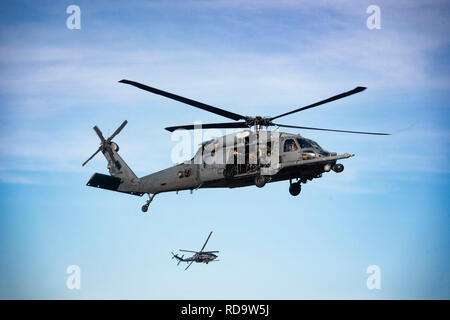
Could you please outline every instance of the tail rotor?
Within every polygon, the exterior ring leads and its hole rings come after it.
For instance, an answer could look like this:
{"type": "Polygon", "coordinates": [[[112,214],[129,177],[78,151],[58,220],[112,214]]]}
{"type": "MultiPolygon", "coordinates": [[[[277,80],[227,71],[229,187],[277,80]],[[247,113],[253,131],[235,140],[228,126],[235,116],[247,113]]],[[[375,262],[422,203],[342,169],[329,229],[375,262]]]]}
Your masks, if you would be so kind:
{"type": "Polygon", "coordinates": [[[102,152],[106,150],[109,154],[112,160],[114,157],[111,147],[112,143],[111,142],[114,137],[120,133],[127,123],[126,119],[115,131],[109,138],[105,139],[102,133],[98,127],[96,126],[92,127],[98,136],[101,142],[100,146],[99,147],[96,152],[83,163],[82,166],[85,166],[98,152],[102,151],[102,152]]]}
{"type": "Polygon", "coordinates": [[[172,252],[171,251],[172,255],[172,259],[176,258],[178,260],[177,267],[182,261],[183,263],[183,259],[184,255],[183,254],[180,258],[177,254],[175,254],[172,252]]]}
{"type": "Polygon", "coordinates": [[[171,251],[172,256],[172,260],[174,258],[178,260],[177,266],[179,266],[182,261],[183,263],[184,254],[180,257],[174,253],[172,252],[171,251]]]}

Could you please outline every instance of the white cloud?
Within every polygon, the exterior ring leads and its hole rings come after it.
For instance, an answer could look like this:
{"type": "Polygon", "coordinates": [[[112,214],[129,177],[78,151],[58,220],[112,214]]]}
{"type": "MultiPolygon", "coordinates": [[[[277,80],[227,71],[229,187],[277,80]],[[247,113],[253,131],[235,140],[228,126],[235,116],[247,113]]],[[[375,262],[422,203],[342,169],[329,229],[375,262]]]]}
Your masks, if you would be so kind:
{"type": "MultiPolygon", "coordinates": [[[[365,29],[364,4],[355,5],[346,1],[234,1],[183,2],[185,6],[240,9],[242,5],[249,10],[268,10],[272,7],[309,12],[313,10],[332,12],[317,25],[315,30],[291,30],[300,27],[301,23],[290,26],[288,21],[273,18],[270,22],[287,34],[262,33],[259,45],[253,46],[237,42],[225,46],[212,39],[210,45],[199,48],[198,44],[208,44],[208,37],[196,39],[194,45],[182,39],[167,39],[155,43],[150,39],[136,46],[136,38],[128,40],[126,34],[129,30],[120,30],[120,26],[116,26],[117,38],[124,40],[112,43],[108,40],[86,41],[83,45],[51,44],[40,45],[36,42],[2,42],[0,49],[0,64],[2,68],[0,91],[4,97],[1,116],[8,129],[0,131],[1,157],[11,163],[11,169],[42,170],[46,169],[76,171],[81,170],[78,164],[95,151],[97,144],[95,135],[86,130],[86,122],[90,126],[100,119],[105,126],[117,117],[138,120],[148,116],[148,122],[136,122],[136,125],[152,126],[145,136],[122,138],[131,154],[130,161],[141,171],[154,167],[147,162],[148,148],[159,148],[170,153],[170,137],[162,134],[162,120],[176,124],[188,123],[197,117],[207,120],[218,121],[215,117],[197,110],[190,110],[171,102],[116,82],[123,78],[128,78],[248,115],[270,115],[297,105],[314,101],[360,85],[386,90],[398,88],[415,91],[422,88],[447,90],[450,83],[447,74],[431,74],[429,70],[435,62],[432,54],[448,43],[443,31],[436,30],[436,24],[448,25],[437,6],[406,2],[380,2],[384,21],[382,31],[372,31],[365,29]],[[92,119],[76,117],[64,119],[71,127],[53,128],[53,123],[66,112],[83,109],[92,109],[92,119]],[[279,45],[286,50],[261,50],[261,43],[279,45]],[[415,21],[423,26],[414,25],[415,21]]],[[[426,157],[411,157],[404,168],[426,170],[426,157]]],[[[247,29],[253,22],[230,15],[230,22],[247,29]]],[[[390,158],[384,166],[384,170],[400,159],[390,158]]],[[[150,6],[165,6],[165,2],[149,2],[150,6]]],[[[240,28],[225,30],[227,26],[218,26],[229,34],[240,28]]],[[[160,154],[157,163],[162,164],[166,158],[160,154]]]]}
{"type": "Polygon", "coordinates": [[[28,177],[27,175],[8,172],[1,170],[0,173],[0,182],[2,183],[15,184],[39,184],[39,181],[35,179],[28,177]]]}

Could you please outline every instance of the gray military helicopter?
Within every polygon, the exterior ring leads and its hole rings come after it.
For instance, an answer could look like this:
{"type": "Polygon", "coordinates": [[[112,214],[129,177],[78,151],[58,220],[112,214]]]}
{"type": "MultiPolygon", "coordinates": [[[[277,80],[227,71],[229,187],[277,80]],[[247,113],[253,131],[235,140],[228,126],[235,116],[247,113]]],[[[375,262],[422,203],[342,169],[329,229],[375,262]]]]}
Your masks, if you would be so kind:
{"type": "Polygon", "coordinates": [[[266,130],[270,126],[301,129],[373,135],[390,135],[386,133],[368,132],[328,129],[280,124],[273,121],[279,118],[322,105],[364,91],[366,87],[359,87],[318,102],[273,117],[245,116],[183,97],[136,82],[122,79],[120,82],[145,90],[236,121],[232,122],[195,125],[172,126],[165,129],[171,132],[180,129],[186,130],[219,128],[242,128],[246,130],[203,142],[192,159],[160,171],[138,178],[118,154],[119,146],[111,140],[127,125],[126,119],[109,138],[105,139],[102,133],[96,125],[93,129],[99,137],[101,142],[98,149],[83,165],[89,162],[100,150],[107,161],[110,175],[95,173],[88,182],[88,186],[95,187],[140,196],[146,194],[150,197],[142,207],[142,212],[147,212],[149,205],[157,194],[166,192],[188,190],[192,191],[202,188],[233,188],[255,185],[260,188],[271,182],[289,180],[289,192],[293,197],[301,193],[301,184],[322,177],[323,173],[331,171],[338,173],[344,171],[344,166],[336,161],[354,156],[354,154],[330,152],[326,151],[316,142],[300,135],[266,130]]]}
{"type": "Polygon", "coordinates": [[[180,249],[179,251],[185,252],[194,253],[194,255],[185,259],[183,259],[184,255],[180,257],[172,252],[172,259],[176,258],[178,261],[178,265],[182,262],[188,262],[188,266],[184,269],[186,270],[191,266],[193,262],[199,263],[203,263],[207,264],[212,261],[216,262],[220,260],[214,260],[218,257],[213,253],[217,253],[220,251],[203,251],[212,233],[212,230],[200,251],[195,251],[180,249]]]}

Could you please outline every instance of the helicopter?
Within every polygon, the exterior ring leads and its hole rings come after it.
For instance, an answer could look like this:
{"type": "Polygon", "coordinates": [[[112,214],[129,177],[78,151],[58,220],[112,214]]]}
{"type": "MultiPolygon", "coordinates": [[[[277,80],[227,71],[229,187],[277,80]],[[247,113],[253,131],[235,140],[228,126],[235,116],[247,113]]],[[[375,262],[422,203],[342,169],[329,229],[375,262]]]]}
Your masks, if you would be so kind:
{"type": "Polygon", "coordinates": [[[325,104],[363,91],[367,88],[359,86],[354,89],[273,117],[245,116],[142,84],[134,81],[124,79],[119,82],[228,118],[235,122],[181,125],[164,128],[170,132],[178,130],[215,129],[247,129],[242,131],[233,133],[203,142],[192,159],[151,174],[138,178],[118,153],[119,147],[113,140],[127,124],[127,119],[106,140],[97,125],[93,127],[100,140],[100,145],[96,152],[81,165],[85,166],[97,153],[102,152],[107,161],[107,165],[110,175],[95,173],[86,184],[89,186],[139,196],[147,194],[149,198],[140,210],[145,213],[156,195],[165,192],[193,191],[204,188],[235,188],[255,185],[260,189],[270,182],[289,181],[289,193],[293,196],[298,196],[301,191],[301,185],[320,177],[324,173],[332,171],[339,173],[344,170],[344,165],[336,161],[355,156],[349,153],[339,154],[324,150],[318,143],[299,134],[279,132],[277,128],[287,128],[371,135],[389,135],[389,133],[355,131],[319,128],[282,124],[273,121],[280,118],[325,104]],[[276,131],[267,129],[276,125],[276,131]]]}
{"type": "Polygon", "coordinates": [[[216,262],[220,260],[215,260],[218,256],[214,254],[220,252],[218,251],[203,251],[212,234],[212,230],[200,251],[196,251],[186,250],[181,249],[178,251],[193,253],[195,254],[191,257],[184,259],[183,260],[184,254],[180,257],[172,252],[172,259],[177,259],[178,261],[177,265],[178,265],[182,262],[186,262],[189,264],[188,265],[185,269],[185,271],[191,266],[193,262],[199,263],[203,263],[207,264],[210,262],[216,262]]]}

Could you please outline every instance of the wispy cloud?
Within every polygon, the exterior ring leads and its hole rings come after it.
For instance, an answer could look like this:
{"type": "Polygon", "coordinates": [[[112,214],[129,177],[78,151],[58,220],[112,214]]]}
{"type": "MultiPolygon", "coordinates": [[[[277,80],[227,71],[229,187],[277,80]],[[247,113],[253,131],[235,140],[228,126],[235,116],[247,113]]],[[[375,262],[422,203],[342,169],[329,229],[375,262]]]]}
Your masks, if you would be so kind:
{"type": "Polygon", "coordinates": [[[19,174],[10,172],[6,172],[2,170],[0,170],[0,183],[15,184],[40,184],[43,182],[36,179],[31,178],[28,176],[23,174],[19,174]]]}
{"type": "MultiPolygon", "coordinates": [[[[438,5],[406,2],[381,2],[383,25],[380,31],[370,31],[365,27],[366,3],[356,5],[345,1],[232,1],[183,1],[173,12],[181,12],[189,5],[200,33],[191,32],[189,39],[183,37],[180,28],[163,29],[167,22],[146,17],[155,13],[153,8],[171,5],[166,2],[131,3],[125,10],[141,8],[143,12],[135,12],[136,20],[154,22],[149,31],[154,38],[143,32],[130,34],[130,27],[119,20],[112,24],[114,5],[110,5],[102,17],[105,21],[103,29],[96,24],[95,34],[87,28],[80,30],[81,37],[71,44],[71,33],[63,28],[50,31],[46,23],[27,24],[18,22],[16,27],[28,41],[19,41],[4,30],[0,48],[0,92],[2,96],[0,121],[4,124],[0,134],[0,142],[4,147],[0,152],[3,161],[11,163],[10,169],[39,170],[78,170],[78,163],[97,147],[96,137],[88,131],[95,120],[110,123],[112,118],[131,118],[139,122],[143,113],[152,121],[169,118],[175,124],[189,121],[182,112],[171,113],[162,108],[172,103],[117,83],[121,78],[129,78],[226,108],[252,114],[267,115],[300,103],[307,103],[361,85],[377,88],[379,93],[398,89],[415,91],[421,88],[447,90],[450,83],[447,72],[430,72],[437,63],[434,57],[448,42],[445,32],[436,27],[449,25],[438,5]],[[220,10],[229,9],[214,23],[206,19],[210,10],[220,10]],[[36,34],[45,35],[45,39],[30,41],[36,34]],[[110,33],[122,40],[113,42],[110,33]],[[275,9],[278,16],[271,16],[275,9]]],[[[128,149],[133,151],[130,161],[136,163],[139,171],[148,167],[144,145],[161,147],[166,151],[170,150],[169,135],[161,142],[150,135],[139,140],[123,137],[128,149]]],[[[439,170],[440,166],[426,167],[427,156],[414,156],[403,149],[393,156],[386,157],[376,168],[387,171],[397,162],[399,169],[439,170]]],[[[203,121],[211,116],[192,109],[193,118],[201,116],[203,121]]],[[[192,21],[180,21],[181,25],[192,27],[192,21]]],[[[336,115],[339,111],[331,109],[328,115],[336,115]]],[[[406,139],[398,142],[405,146],[410,144],[406,139]]],[[[161,132],[159,128],[152,128],[152,133],[161,132]]],[[[343,128],[352,121],[341,122],[343,128]]],[[[425,136],[415,136],[421,142],[425,136]]],[[[446,160],[434,158],[440,164],[446,160]]],[[[440,142],[449,138],[439,137],[440,142]]],[[[364,164],[371,165],[370,159],[364,164]]]]}

